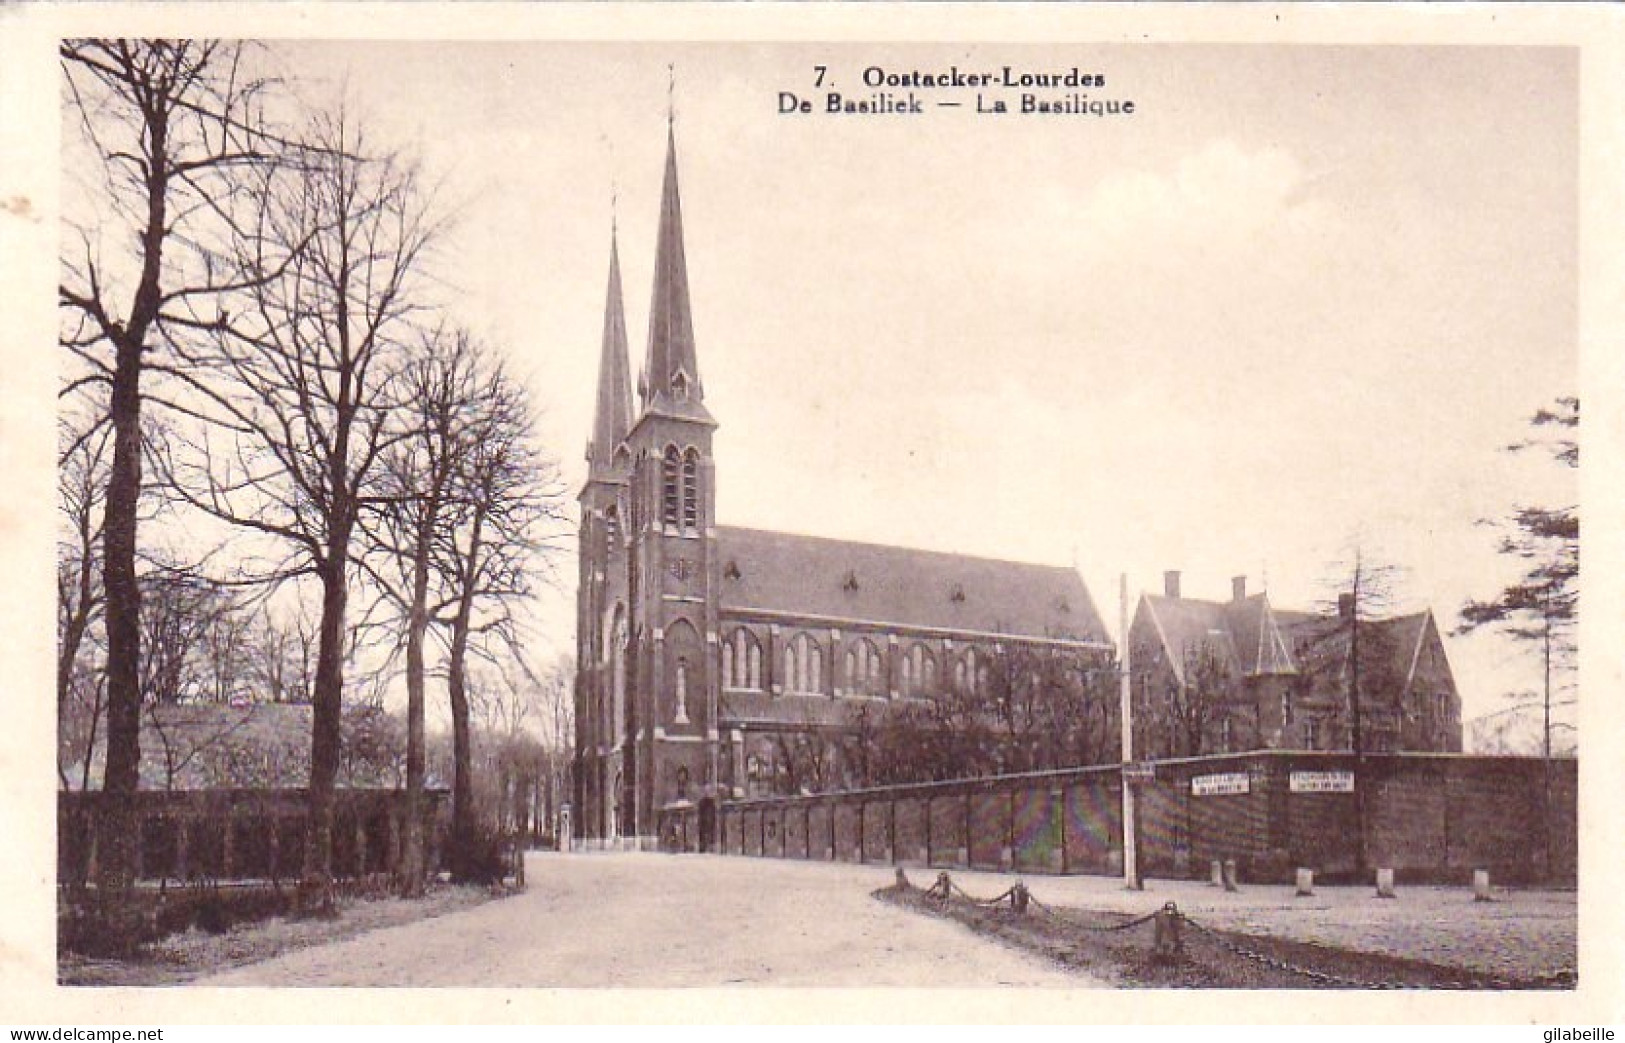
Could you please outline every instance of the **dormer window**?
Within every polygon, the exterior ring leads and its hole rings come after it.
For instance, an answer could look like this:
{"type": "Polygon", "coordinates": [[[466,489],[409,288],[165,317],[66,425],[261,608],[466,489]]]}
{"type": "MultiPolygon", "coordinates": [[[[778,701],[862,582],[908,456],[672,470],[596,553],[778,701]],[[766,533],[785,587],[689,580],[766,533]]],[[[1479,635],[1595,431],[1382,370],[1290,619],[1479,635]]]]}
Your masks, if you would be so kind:
{"type": "Polygon", "coordinates": [[[742,573],[736,560],[730,558],[724,568],[724,578],[731,580],[737,580],[742,578],[742,573]]]}
{"type": "Polygon", "coordinates": [[[965,601],[965,594],[962,585],[958,584],[954,584],[950,591],[949,598],[950,601],[957,604],[965,601]]]}
{"type": "Polygon", "coordinates": [[[688,400],[689,394],[690,382],[685,372],[680,369],[672,376],[671,385],[674,397],[680,401],[688,400]]]}
{"type": "Polygon", "coordinates": [[[842,589],[848,593],[855,593],[859,588],[859,584],[854,570],[848,570],[845,575],[842,585],[842,589]]]}

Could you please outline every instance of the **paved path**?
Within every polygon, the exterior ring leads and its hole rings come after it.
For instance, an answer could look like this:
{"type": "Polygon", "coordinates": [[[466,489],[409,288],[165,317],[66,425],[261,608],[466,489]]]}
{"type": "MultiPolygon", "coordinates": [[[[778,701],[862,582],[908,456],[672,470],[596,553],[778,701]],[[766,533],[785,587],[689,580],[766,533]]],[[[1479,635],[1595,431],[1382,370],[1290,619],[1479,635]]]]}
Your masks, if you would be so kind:
{"type": "Polygon", "coordinates": [[[1099,986],[1099,982],[975,935],[956,924],[900,910],[871,898],[871,892],[892,882],[890,868],[704,856],[594,853],[569,855],[533,854],[527,864],[528,889],[524,894],[457,913],[301,951],[196,981],[195,985],[328,986],[682,987],[735,985],[810,986],[1099,986]]]}

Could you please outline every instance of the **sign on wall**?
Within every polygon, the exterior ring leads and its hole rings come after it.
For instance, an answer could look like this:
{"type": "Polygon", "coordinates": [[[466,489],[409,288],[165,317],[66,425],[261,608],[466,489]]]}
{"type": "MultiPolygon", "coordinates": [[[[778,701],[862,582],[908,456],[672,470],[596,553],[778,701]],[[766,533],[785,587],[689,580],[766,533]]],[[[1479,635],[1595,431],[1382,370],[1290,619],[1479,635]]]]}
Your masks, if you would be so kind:
{"type": "Polygon", "coordinates": [[[1250,776],[1244,772],[1223,773],[1191,777],[1190,783],[1192,796],[1202,796],[1245,794],[1250,793],[1250,776]]]}
{"type": "Polygon", "coordinates": [[[1354,791],[1354,775],[1352,771],[1292,771],[1289,777],[1289,791],[1296,793],[1345,793],[1354,791]]]}

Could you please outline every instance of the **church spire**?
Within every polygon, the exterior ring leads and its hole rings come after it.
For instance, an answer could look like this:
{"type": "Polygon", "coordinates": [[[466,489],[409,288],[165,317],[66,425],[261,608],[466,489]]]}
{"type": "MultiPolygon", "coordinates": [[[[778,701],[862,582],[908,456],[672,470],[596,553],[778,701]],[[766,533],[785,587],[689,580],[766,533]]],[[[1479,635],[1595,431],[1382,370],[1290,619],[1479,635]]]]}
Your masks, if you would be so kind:
{"type": "Polygon", "coordinates": [[[673,124],[668,118],[668,141],[655,265],[646,362],[638,384],[644,408],[709,420],[700,404],[704,396],[697,365],[684,246],[673,124]]]}
{"type": "Polygon", "coordinates": [[[618,256],[618,238],[612,221],[612,238],[595,418],[592,438],[586,451],[592,479],[609,477],[613,471],[615,450],[626,438],[632,424],[632,400],[629,375],[628,348],[618,256]]]}

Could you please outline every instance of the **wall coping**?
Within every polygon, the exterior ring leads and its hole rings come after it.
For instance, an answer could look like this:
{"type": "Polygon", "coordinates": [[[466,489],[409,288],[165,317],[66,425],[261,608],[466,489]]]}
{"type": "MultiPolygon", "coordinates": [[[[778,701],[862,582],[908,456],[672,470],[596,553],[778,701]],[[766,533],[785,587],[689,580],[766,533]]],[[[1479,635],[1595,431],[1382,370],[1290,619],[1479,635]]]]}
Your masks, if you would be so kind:
{"type": "MultiPolygon", "coordinates": [[[[804,804],[834,803],[954,794],[1028,782],[1064,783],[1093,776],[1118,774],[1122,765],[1115,763],[946,780],[905,783],[811,794],[780,795],[720,801],[721,809],[753,810],[804,804]]],[[[1434,760],[1449,763],[1497,764],[1511,762],[1540,765],[1544,758],[1530,755],[1408,751],[1356,754],[1351,751],[1321,751],[1278,749],[1261,749],[1241,752],[1161,759],[1145,762],[1160,767],[1194,767],[1266,761],[1304,760],[1330,763],[1434,760]]],[[[1578,757],[1553,758],[1553,764],[1578,763],[1578,757]]]]}

